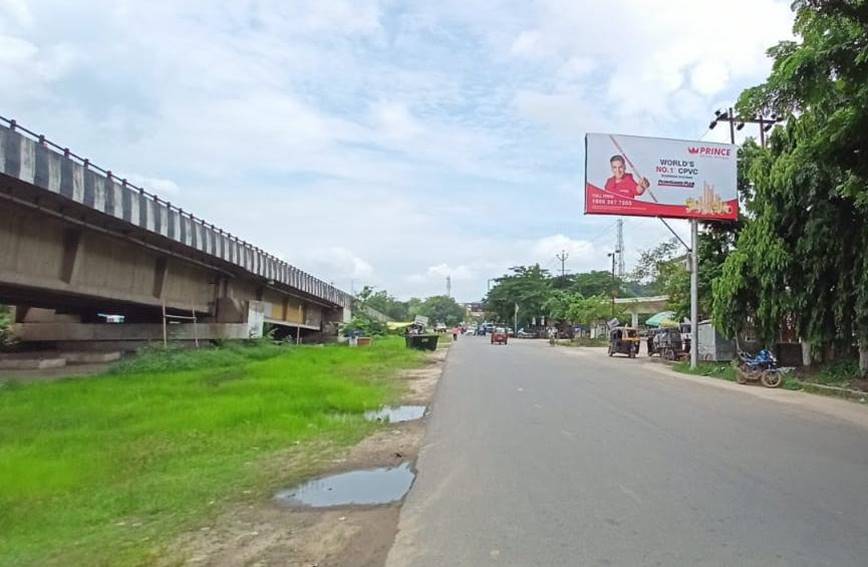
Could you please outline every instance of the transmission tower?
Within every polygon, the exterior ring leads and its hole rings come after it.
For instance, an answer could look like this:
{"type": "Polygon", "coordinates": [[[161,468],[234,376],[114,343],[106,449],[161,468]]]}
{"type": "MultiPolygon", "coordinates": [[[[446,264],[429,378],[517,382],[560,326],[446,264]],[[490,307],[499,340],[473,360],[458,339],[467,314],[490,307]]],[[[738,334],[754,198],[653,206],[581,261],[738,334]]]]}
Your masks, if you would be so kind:
{"type": "Polygon", "coordinates": [[[451,275],[448,275],[446,278],[447,297],[452,297],[451,286],[451,275]]]}
{"type": "Polygon", "coordinates": [[[624,246],[623,235],[623,219],[617,219],[617,237],[616,252],[618,256],[617,263],[617,273],[619,278],[623,278],[625,275],[624,246]]]}

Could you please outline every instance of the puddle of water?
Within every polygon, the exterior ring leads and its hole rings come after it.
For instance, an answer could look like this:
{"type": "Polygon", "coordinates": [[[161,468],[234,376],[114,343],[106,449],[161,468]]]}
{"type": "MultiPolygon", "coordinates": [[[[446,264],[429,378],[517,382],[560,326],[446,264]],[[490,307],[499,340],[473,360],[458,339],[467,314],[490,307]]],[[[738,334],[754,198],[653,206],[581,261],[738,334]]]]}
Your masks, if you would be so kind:
{"type": "Polygon", "coordinates": [[[370,421],[386,421],[390,423],[396,423],[410,421],[419,419],[424,416],[426,410],[426,406],[420,405],[403,405],[401,406],[394,406],[384,407],[375,411],[369,411],[365,413],[365,418],[370,421]]]}
{"type": "Polygon", "coordinates": [[[410,463],[403,463],[396,467],[354,471],[334,475],[306,482],[295,488],[279,492],[275,498],[283,503],[318,508],[351,505],[369,505],[386,504],[398,501],[407,493],[415,477],[415,473],[410,469],[410,463]]]}

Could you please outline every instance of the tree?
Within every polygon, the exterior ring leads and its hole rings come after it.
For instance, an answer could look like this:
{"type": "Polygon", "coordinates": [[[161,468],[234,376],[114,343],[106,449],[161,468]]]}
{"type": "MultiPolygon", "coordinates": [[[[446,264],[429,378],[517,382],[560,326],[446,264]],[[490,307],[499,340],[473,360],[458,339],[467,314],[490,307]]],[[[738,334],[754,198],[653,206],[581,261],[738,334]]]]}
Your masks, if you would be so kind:
{"type": "Polygon", "coordinates": [[[786,119],[786,126],[774,130],[769,145],[748,170],[754,193],[749,208],[752,218],[738,237],[735,251],[728,257],[714,286],[714,316],[717,325],[731,334],[751,323],[768,343],[777,339],[783,321],[790,321],[801,336],[819,348],[849,349],[855,340],[859,346],[861,371],[868,375],[868,158],[868,10],[863,2],[797,0],[793,5],[796,10],[795,32],[802,41],[783,41],[768,51],[775,63],[766,82],[743,92],[737,107],[741,115],[774,113],[786,119]]]}
{"type": "MultiPolygon", "coordinates": [[[[573,322],[581,325],[588,326],[594,325],[602,321],[608,321],[612,316],[612,310],[611,297],[602,296],[602,295],[587,297],[587,298],[577,295],[573,298],[568,310],[568,319],[573,322]]],[[[624,311],[619,309],[615,311],[614,317],[620,319],[624,318],[624,311]]]]}
{"type": "Polygon", "coordinates": [[[428,317],[432,323],[443,323],[448,326],[456,325],[464,320],[465,313],[465,309],[452,298],[444,295],[429,297],[420,304],[418,308],[418,314],[428,317]]]}
{"type": "Polygon", "coordinates": [[[392,296],[385,290],[374,291],[369,286],[365,286],[359,294],[359,298],[364,297],[366,305],[380,312],[396,321],[407,321],[409,318],[409,304],[399,300],[392,296]]]}
{"type": "Polygon", "coordinates": [[[762,153],[762,149],[752,138],[748,138],[738,150],[737,187],[741,205],[738,219],[734,221],[719,221],[702,223],[702,230],[699,235],[698,252],[698,261],[699,267],[698,284],[700,304],[700,313],[711,314],[713,310],[713,283],[722,275],[724,262],[735,248],[739,234],[750,219],[754,192],[754,188],[748,173],[753,164],[762,153]]]}
{"type": "Polygon", "coordinates": [[[573,278],[573,282],[569,289],[580,294],[584,297],[599,296],[611,296],[613,287],[620,292],[622,281],[616,277],[614,283],[611,272],[603,270],[595,270],[589,272],[576,274],[573,278]]]}
{"type": "Polygon", "coordinates": [[[677,239],[672,238],[662,242],[653,248],[644,250],[640,253],[640,257],[630,275],[630,280],[648,286],[648,290],[660,295],[664,292],[661,280],[661,269],[683,253],[683,248],[677,239]]]}
{"type": "Polygon", "coordinates": [[[519,308],[518,315],[518,327],[529,326],[533,318],[538,318],[547,314],[544,306],[551,296],[552,284],[548,271],[536,264],[531,266],[518,266],[510,268],[511,273],[496,279],[495,284],[488,293],[484,301],[486,311],[491,313],[502,323],[512,323],[516,304],[519,308]]]}
{"type": "Polygon", "coordinates": [[[582,296],[576,293],[562,290],[552,290],[548,299],[543,304],[543,308],[544,312],[548,318],[554,321],[566,322],[569,321],[569,312],[570,306],[575,299],[582,296]]]}
{"type": "Polygon", "coordinates": [[[655,295],[665,295],[669,297],[667,307],[676,313],[678,319],[689,316],[690,306],[690,284],[689,273],[686,267],[687,256],[683,246],[675,237],[660,243],[655,247],[641,252],[639,261],[631,274],[631,281],[644,286],[646,292],[655,295]]]}

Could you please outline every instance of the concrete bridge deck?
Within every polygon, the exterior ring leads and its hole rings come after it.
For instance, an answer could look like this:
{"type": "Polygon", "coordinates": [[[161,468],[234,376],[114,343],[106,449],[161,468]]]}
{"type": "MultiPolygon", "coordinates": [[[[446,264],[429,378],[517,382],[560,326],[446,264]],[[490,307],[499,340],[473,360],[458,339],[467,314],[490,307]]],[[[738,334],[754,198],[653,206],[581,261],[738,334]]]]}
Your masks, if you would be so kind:
{"type": "MultiPolygon", "coordinates": [[[[254,323],[269,322],[314,332],[348,317],[353,301],[349,294],[193,215],[5,118],[0,117],[0,301],[20,306],[17,317],[20,324],[47,323],[43,312],[36,321],[28,320],[29,307],[49,308],[64,314],[74,313],[78,320],[52,321],[56,332],[58,322],[93,324],[95,312],[123,313],[129,322],[154,323],[164,305],[169,312],[196,312],[205,322],[230,324],[247,323],[254,312],[254,323]]],[[[75,336],[94,336],[76,327],[75,336]]],[[[20,328],[25,335],[35,330],[20,328]]]]}

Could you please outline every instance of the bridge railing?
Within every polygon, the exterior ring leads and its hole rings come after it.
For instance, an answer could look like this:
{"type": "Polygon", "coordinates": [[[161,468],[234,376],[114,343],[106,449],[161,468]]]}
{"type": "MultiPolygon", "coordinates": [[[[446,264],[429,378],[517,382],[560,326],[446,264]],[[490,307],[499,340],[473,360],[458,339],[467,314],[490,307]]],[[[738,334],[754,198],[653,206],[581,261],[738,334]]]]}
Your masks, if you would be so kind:
{"type": "Polygon", "coordinates": [[[0,125],[5,124],[12,132],[29,138],[41,146],[54,149],[64,157],[77,163],[87,170],[95,171],[105,176],[108,181],[119,182],[123,188],[137,192],[140,196],[150,200],[194,224],[198,224],[231,241],[244,251],[239,251],[238,256],[249,252],[261,256],[255,260],[258,265],[264,259],[269,266],[265,273],[253,272],[271,279],[280,279],[283,283],[307,293],[340,305],[350,306],[352,298],[349,294],[301,270],[207,221],[188,212],[155,194],[96,164],[89,159],[79,155],[49,139],[44,134],[39,134],[21,125],[15,120],[0,115],[0,125]]]}

